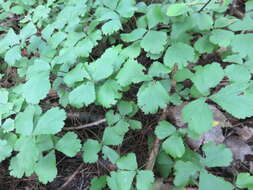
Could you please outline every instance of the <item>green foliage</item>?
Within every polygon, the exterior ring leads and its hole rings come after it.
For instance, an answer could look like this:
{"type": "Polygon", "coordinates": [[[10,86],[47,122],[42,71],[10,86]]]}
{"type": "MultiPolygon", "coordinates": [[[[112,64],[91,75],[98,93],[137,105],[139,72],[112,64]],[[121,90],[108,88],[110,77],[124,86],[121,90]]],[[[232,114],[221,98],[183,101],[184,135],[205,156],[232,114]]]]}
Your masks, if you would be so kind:
{"type": "MultiPolygon", "coordinates": [[[[232,190],[234,186],[222,178],[207,172],[207,168],[229,166],[232,160],[232,152],[223,145],[208,143],[202,146],[202,155],[193,152],[188,148],[186,138],[198,138],[213,127],[214,115],[209,103],[215,103],[224,111],[236,118],[243,119],[253,116],[252,83],[252,54],[253,33],[249,32],[253,29],[252,13],[253,5],[251,0],[245,3],[245,15],[241,20],[228,14],[231,0],[221,1],[211,1],[207,3],[203,0],[189,1],[179,1],[93,0],[40,1],[30,0],[17,1],[13,0],[6,1],[0,0],[0,48],[1,63],[0,68],[0,162],[10,158],[9,167],[10,175],[20,178],[36,174],[39,181],[45,184],[54,180],[57,175],[57,150],[70,158],[81,152],[84,163],[94,163],[101,159],[111,162],[117,168],[102,176],[95,176],[90,184],[90,190],[99,190],[108,187],[113,190],[151,190],[155,181],[154,173],[138,165],[138,154],[131,153],[121,156],[118,150],[125,146],[125,136],[141,129],[146,117],[159,118],[162,109],[172,105],[184,106],[182,110],[182,119],[186,124],[182,130],[165,120],[158,122],[154,132],[156,136],[162,143],[155,165],[162,178],[174,177],[175,189],[182,189],[189,185],[195,185],[201,190],[217,189],[232,190]],[[77,109],[91,111],[96,108],[105,113],[106,124],[99,129],[100,135],[96,134],[96,129],[92,129],[89,137],[83,137],[81,141],[75,132],[64,132],[65,122],[68,115],[67,110],[77,109]],[[210,59],[210,55],[216,55],[216,63],[210,59]],[[56,92],[57,98],[51,98],[56,92]]],[[[252,177],[247,173],[240,173],[235,181],[238,188],[252,188],[252,177]]]]}

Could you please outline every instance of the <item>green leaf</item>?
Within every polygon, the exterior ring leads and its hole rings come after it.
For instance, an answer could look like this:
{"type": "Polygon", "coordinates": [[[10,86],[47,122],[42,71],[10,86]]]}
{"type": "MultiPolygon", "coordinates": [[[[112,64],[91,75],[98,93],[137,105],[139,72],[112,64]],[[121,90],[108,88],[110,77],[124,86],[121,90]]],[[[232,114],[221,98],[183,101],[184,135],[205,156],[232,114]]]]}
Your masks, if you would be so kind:
{"type": "Polygon", "coordinates": [[[24,27],[22,28],[19,35],[21,40],[23,41],[27,38],[32,36],[33,35],[37,32],[36,26],[31,22],[29,23],[24,27]]]}
{"type": "Polygon", "coordinates": [[[215,102],[220,106],[226,111],[235,117],[240,119],[244,119],[244,118],[253,116],[253,101],[250,97],[243,94],[243,93],[248,86],[248,84],[246,83],[234,83],[223,88],[217,93],[211,96],[210,99],[215,102]]]}
{"type": "Polygon", "coordinates": [[[12,155],[11,154],[13,150],[13,149],[10,144],[9,144],[7,140],[1,140],[0,138],[0,148],[1,152],[0,157],[0,163],[8,157],[12,155]]]}
{"type": "Polygon", "coordinates": [[[124,101],[120,101],[117,106],[118,109],[121,115],[123,115],[123,116],[131,114],[134,110],[133,111],[134,107],[134,103],[132,102],[124,101]]]}
{"type": "Polygon", "coordinates": [[[177,186],[183,186],[187,185],[190,179],[195,176],[199,169],[196,165],[191,162],[187,161],[185,162],[180,160],[175,163],[175,173],[174,184],[177,186]]]}
{"type": "Polygon", "coordinates": [[[117,113],[115,114],[113,110],[108,110],[110,111],[106,112],[106,120],[109,125],[112,125],[119,121],[121,116],[118,114],[117,113]]]}
{"type": "Polygon", "coordinates": [[[178,64],[180,69],[181,68],[187,66],[189,62],[193,62],[194,60],[195,55],[194,50],[192,47],[184,43],[179,42],[174,44],[170,47],[167,50],[164,57],[164,64],[170,67],[171,68],[176,64],[178,64]]]}
{"type": "Polygon", "coordinates": [[[148,7],[148,9],[146,15],[149,29],[150,29],[156,26],[157,24],[162,23],[166,21],[166,17],[162,9],[164,7],[160,4],[150,4],[148,7]]]}
{"type": "Polygon", "coordinates": [[[152,189],[154,181],[155,180],[153,172],[148,170],[139,170],[136,177],[136,182],[137,180],[136,184],[137,190],[148,190],[152,189]]]}
{"type": "Polygon", "coordinates": [[[77,135],[73,132],[68,132],[56,143],[55,148],[59,151],[70,157],[73,157],[80,151],[81,147],[81,141],[79,140],[77,135]]]}
{"type": "MultiPolygon", "coordinates": [[[[8,32],[0,42],[0,45],[3,45],[0,47],[4,47],[2,48],[6,49],[10,46],[13,46],[19,44],[19,37],[14,31],[11,27],[8,32]]],[[[2,51],[1,49],[0,51],[2,51]]]]}
{"type": "Polygon", "coordinates": [[[210,36],[209,38],[211,42],[220,46],[221,47],[226,47],[230,45],[231,43],[231,41],[234,37],[234,33],[230,31],[226,30],[218,29],[212,31],[210,36]]]}
{"type": "Polygon", "coordinates": [[[55,134],[59,132],[60,132],[64,125],[64,121],[66,118],[66,114],[64,110],[60,109],[57,107],[53,107],[42,115],[39,120],[33,133],[34,135],[45,134],[55,134]]]}
{"type": "Polygon", "coordinates": [[[231,153],[230,149],[226,148],[224,144],[215,145],[214,143],[208,143],[203,146],[203,150],[205,153],[205,159],[203,160],[203,164],[207,167],[226,167],[230,165],[230,164],[233,160],[232,155],[232,151],[231,153]],[[217,156],[218,155],[220,156],[217,156]]]}
{"type": "Polygon", "coordinates": [[[140,46],[147,52],[149,52],[153,54],[158,54],[164,50],[164,47],[167,42],[167,34],[165,32],[159,31],[157,31],[151,30],[147,32],[141,41],[140,46]]]}
{"type": "Polygon", "coordinates": [[[9,118],[5,120],[0,129],[4,129],[3,130],[4,133],[8,133],[14,130],[14,128],[15,124],[13,119],[9,118]]]}
{"type": "Polygon", "coordinates": [[[250,15],[246,15],[242,20],[236,20],[238,21],[234,23],[230,25],[229,24],[229,29],[233,31],[243,31],[252,30],[253,28],[253,21],[250,15]]]}
{"type": "Polygon", "coordinates": [[[211,64],[206,65],[203,67],[199,67],[194,75],[191,79],[194,84],[200,93],[204,94],[208,94],[209,93],[209,89],[214,87],[220,83],[224,76],[224,73],[222,68],[219,63],[214,62],[211,64]]]}
{"type": "Polygon", "coordinates": [[[140,87],[138,92],[137,95],[138,106],[147,114],[148,113],[155,113],[157,112],[159,107],[164,109],[169,101],[169,97],[168,93],[162,84],[158,81],[155,82],[149,82],[145,83],[140,87]]]}
{"type": "Polygon", "coordinates": [[[228,76],[228,78],[229,78],[231,82],[249,82],[251,78],[251,74],[249,70],[243,65],[240,65],[232,64],[228,66],[227,66],[225,70],[226,76],[228,76]]]}
{"type": "Polygon", "coordinates": [[[22,58],[20,48],[20,46],[14,46],[8,50],[5,55],[4,59],[6,63],[10,66],[14,66],[16,62],[22,58]]]}
{"type": "Polygon", "coordinates": [[[38,162],[35,167],[35,173],[38,175],[39,181],[43,183],[43,184],[47,184],[48,182],[52,182],[57,175],[56,160],[55,154],[54,151],[49,152],[46,156],[41,158],[38,162]]]}
{"type": "Polygon", "coordinates": [[[179,16],[185,14],[189,9],[188,5],[184,3],[176,3],[171,5],[170,5],[168,9],[167,10],[167,15],[170,16],[179,16]]]}
{"type": "Polygon", "coordinates": [[[210,14],[202,13],[195,13],[191,15],[192,18],[197,25],[200,31],[201,30],[210,30],[212,28],[213,22],[212,16],[208,15],[210,14]]]}
{"type": "Polygon", "coordinates": [[[91,181],[91,183],[90,190],[101,190],[106,187],[107,183],[106,180],[106,176],[102,176],[98,177],[94,177],[91,181]]]}
{"type": "Polygon", "coordinates": [[[132,83],[138,83],[148,79],[148,78],[143,72],[143,71],[145,68],[144,66],[140,64],[136,61],[132,60],[130,60],[126,62],[123,67],[119,72],[116,77],[118,83],[122,86],[127,86],[131,84],[132,83]]]}
{"type": "Polygon", "coordinates": [[[107,177],[107,183],[110,189],[113,190],[130,190],[132,185],[133,179],[136,173],[135,171],[120,171],[116,172],[111,172],[111,177],[107,177]]]}
{"type": "Polygon", "coordinates": [[[152,77],[157,77],[166,78],[171,71],[171,69],[170,69],[163,64],[157,61],[153,62],[148,71],[148,75],[152,77]]]}
{"type": "Polygon", "coordinates": [[[250,45],[253,41],[253,34],[249,33],[245,34],[241,34],[235,35],[234,39],[232,40],[231,45],[233,52],[238,52],[240,57],[245,58],[243,57],[250,56],[248,57],[253,57],[253,52],[251,50],[251,45],[250,45]]]}
{"type": "Polygon", "coordinates": [[[102,32],[106,35],[111,35],[115,32],[120,31],[118,30],[122,29],[122,26],[120,20],[116,19],[112,20],[111,20],[106,23],[102,26],[102,32]]]}
{"type": "Polygon", "coordinates": [[[65,32],[59,31],[60,32],[53,33],[53,35],[49,38],[48,42],[49,46],[50,44],[52,48],[55,49],[66,39],[67,35],[65,32]]]}
{"type": "Polygon", "coordinates": [[[212,53],[215,47],[216,46],[212,44],[209,40],[209,36],[206,35],[200,38],[195,42],[194,47],[198,52],[202,54],[205,53],[212,53]]]}
{"type": "Polygon", "coordinates": [[[120,0],[120,2],[119,2],[116,10],[120,15],[121,16],[127,18],[129,18],[133,16],[136,9],[136,5],[134,4],[136,4],[135,0],[120,0]]]}
{"type": "Polygon", "coordinates": [[[98,159],[98,154],[101,149],[101,146],[97,140],[89,139],[84,143],[83,148],[83,158],[84,162],[89,163],[95,163],[98,159]]]}
{"type": "Polygon", "coordinates": [[[159,125],[157,127],[156,125],[155,134],[159,139],[163,139],[171,135],[176,132],[176,128],[173,125],[166,121],[161,121],[157,124],[159,125]]]}
{"type": "Polygon", "coordinates": [[[95,89],[94,83],[90,82],[87,82],[82,84],[69,93],[69,103],[73,106],[79,108],[83,107],[83,105],[87,106],[95,101],[96,98],[95,89]]]}
{"type": "Polygon", "coordinates": [[[176,134],[173,135],[169,137],[163,142],[162,147],[165,152],[170,155],[174,158],[178,158],[182,157],[185,152],[185,148],[184,143],[182,137],[181,137],[176,134]]]}
{"type": "Polygon", "coordinates": [[[118,99],[119,99],[123,96],[122,95],[119,91],[121,90],[121,88],[117,82],[113,80],[107,80],[103,85],[98,87],[97,92],[97,102],[102,105],[106,108],[110,108],[111,106],[116,104],[118,99]]]}
{"type": "Polygon", "coordinates": [[[106,129],[104,131],[103,136],[103,140],[104,144],[109,145],[120,145],[123,141],[124,136],[117,133],[117,130],[113,127],[106,127],[106,129]]]}
{"type": "Polygon", "coordinates": [[[211,190],[216,189],[229,190],[233,190],[234,188],[232,184],[224,180],[223,178],[217,177],[211,174],[209,174],[205,172],[201,172],[200,175],[199,190],[211,190]]]}
{"type": "Polygon", "coordinates": [[[253,176],[252,176],[248,173],[239,173],[237,176],[236,182],[236,186],[240,188],[253,188],[253,176]]]}
{"type": "Polygon", "coordinates": [[[158,154],[155,165],[157,169],[157,170],[161,176],[161,177],[166,178],[168,177],[171,172],[172,168],[173,168],[174,164],[172,160],[164,151],[160,151],[158,154]]]}
{"type": "Polygon", "coordinates": [[[140,121],[134,120],[128,120],[128,122],[130,126],[129,127],[134,130],[137,130],[142,128],[142,123],[140,121]]]}
{"type": "Polygon", "coordinates": [[[146,29],[142,28],[138,28],[134,30],[129,33],[124,33],[120,35],[121,39],[125,42],[133,42],[138,40],[141,39],[146,32],[146,29]]]}
{"type": "Polygon", "coordinates": [[[188,125],[189,129],[196,133],[200,135],[212,128],[213,116],[212,112],[208,105],[208,104],[205,103],[205,99],[204,98],[200,98],[189,103],[183,108],[182,113],[183,120],[188,123],[188,125]]]}
{"type": "Polygon", "coordinates": [[[134,153],[130,153],[125,156],[120,157],[117,161],[116,164],[119,169],[124,170],[135,170],[137,169],[137,165],[136,156],[134,153]]]}
{"type": "Polygon", "coordinates": [[[115,164],[119,157],[119,154],[114,150],[108,146],[104,145],[106,146],[103,146],[102,151],[103,154],[106,160],[107,157],[111,163],[112,162],[114,164],[115,164]]]}

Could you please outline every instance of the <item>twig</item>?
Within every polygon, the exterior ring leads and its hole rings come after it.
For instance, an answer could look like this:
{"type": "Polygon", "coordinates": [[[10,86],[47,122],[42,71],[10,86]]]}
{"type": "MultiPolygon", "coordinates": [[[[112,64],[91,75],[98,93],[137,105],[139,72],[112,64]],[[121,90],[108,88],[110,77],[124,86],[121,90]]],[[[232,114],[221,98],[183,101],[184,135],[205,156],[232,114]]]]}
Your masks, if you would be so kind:
{"type": "Polygon", "coordinates": [[[80,166],[76,169],[74,173],[70,175],[66,181],[59,189],[60,190],[64,189],[75,177],[79,172],[82,168],[84,164],[83,162],[81,165],[80,163],[80,166]]]}
{"type": "MultiPolygon", "coordinates": [[[[150,152],[148,160],[146,166],[146,170],[150,170],[152,171],[154,167],[157,156],[159,152],[161,142],[160,139],[156,138],[151,151],[150,152]]],[[[160,118],[159,117],[159,121],[161,121],[165,120],[168,112],[166,107],[163,111],[163,112],[160,118]]]]}
{"type": "Polygon", "coordinates": [[[100,120],[90,123],[78,126],[79,127],[69,127],[63,129],[65,130],[78,130],[91,127],[99,125],[106,122],[106,119],[100,119],[100,120]]]}
{"type": "Polygon", "coordinates": [[[200,12],[213,0],[208,0],[202,7],[198,12],[200,12]]]}

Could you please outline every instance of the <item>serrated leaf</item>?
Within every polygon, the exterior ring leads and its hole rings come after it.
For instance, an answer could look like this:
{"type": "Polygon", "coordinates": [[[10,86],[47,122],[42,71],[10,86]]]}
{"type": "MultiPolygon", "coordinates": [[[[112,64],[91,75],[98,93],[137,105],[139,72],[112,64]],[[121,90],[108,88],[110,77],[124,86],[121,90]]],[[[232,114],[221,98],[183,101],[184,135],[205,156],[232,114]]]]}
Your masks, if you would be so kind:
{"type": "Polygon", "coordinates": [[[232,156],[232,151],[231,153],[230,149],[226,148],[224,144],[215,145],[214,143],[208,143],[203,146],[203,150],[205,153],[205,157],[203,161],[203,164],[207,167],[225,167],[229,166],[233,159],[232,156]],[[216,156],[219,155],[218,157],[216,156]]]}
{"type": "Polygon", "coordinates": [[[5,54],[5,55],[4,59],[6,63],[10,66],[14,66],[16,62],[22,58],[20,48],[20,46],[14,46],[8,50],[5,54]]]}
{"type": "Polygon", "coordinates": [[[116,128],[110,127],[106,127],[106,129],[104,131],[103,136],[103,140],[104,144],[109,145],[118,145],[122,143],[124,136],[117,133],[118,132],[114,129],[116,128]]]}
{"type": "Polygon", "coordinates": [[[174,158],[178,158],[182,157],[185,152],[185,148],[184,143],[182,137],[181,137],[176,134],[173,135],[169,137],[163,142],[162,147],[165,152],[174,158]],[[178,148],[175,148],[176,147],[178,148]]]}
{"type": "Polygon", "coordinates": [[[113,80],[107,80],[103,85],[98,87],[97,92],[97,102],[102,105],[106,108],[110,108],[111,106],[116,104],[118,99],[120,99],[122,96],[121,92],[118,92],[122,89],[121,88],[117,82],[113,80]]]}
{"type": "Polygon", "coordinates": [[[116,164],[119,169],[124,170],[136,170],[138,166],[137,167],[136,155],[134,153],[130,153],[125,156],[120,157],[117,161],[116,164]]]}
{"type": "Polygon", "coordinates": [[[116,10],[120,15],[121,16],[127,18],[129,18],[133,16],[136,9],[135,3],[136,4],[135,0],[120,0],[120,2],[119,2],[117,7],[116,10]]]}
{"type": "Polygon", "coordinates": [[[87,106],[95,101],[96,98],[95,89],[94,83],[90,82],[87,82],[82,84],[69,93],[69,102],[71,105],[76,107],[79,108],[83,107],[84,105],[87,106]]]}
{"type": "Polygon", "coordinates": [[[143,71],[145,68],[144,66],[140,64],[136,61],[132,60],[130,60],[126,62],[123,67],[117,75],[116,78],[118,83],[122,86],[126,86],[131,84],[132,83],[138,83],[143,81],[149,78],[147,76],[146,77],[143,71]]]}
{"type": "Polygon", "coordinates": [[[228,76],[228,78],[229,78],[231,82],[249,82],[251,78],[251,74],[249,70],[244,65],[240,65],[232,64],[228,66],[225,69],[226,76],[228,76]]]}
{"type": "Polygon", "coordinates": [[[197,25],[197,26],[199,29],[200,30],[210,30],[212,28],[213,22],[212,16],[208,15],[210,14],[202,13],[195,13],[191,15],[192,18],[197,25]]]}
{"type": "Polygon", "coordinates": [[[234,188],[232,184],[224,180],[223,178],[217,177],[211,174],[209,174],[205,172],[201,172],[200,175],[199,190],[213,190],[214,188],[216,189],[229,190],[233,190],[234,188]]]}
{"type": "Polygon", "coordinates": [[[210,36],[209,38],[211,42],[220,46],[221,47],[225,47],[229,46],[231,42],[234,37],[234,33],[230,31],[226,30],[218,29],[216,29],[212,31],[210,36]]]}
{"type": "Polygon", "coordinates": [[[222,68],[219,63],[214,62],[214,63],[206,65],[203,67],[198,68],[196,72],[192,78],[191,79],[196,87],[200,93],[204,94],[208,94],[209,93],[209,89],[214,87],[219,84],[219,82],[223,79],[224,75],[223,69],[222,68]]]}
{"type": "Polygon", "coordinates": [[[119,121],[121,118],[122,117],[118,114],[117,113],[115,114],[113,110],[108,110],[110,111],[106,112],[106,120],[109,125],[112,125],[119,121]]]}
{"type": "Polygon", "coordinates": [[[233,41],[232,39],[231,45],[233,52],[238,52],[240,57],[245,58],[243,57],[250,56],[248,57],[253,57],[253,52],[251,50],[251,45],[250,45],[253,41],[253,34],[249,33],[247,34],[241,34],[235,35],[233,41]]]}
{"type": "Polygon", "coordinates": [[[116,172],[111,172],[110,175],[112,176],[108,177],[107,178],[107,183],[110,189],[113,190],[130,190],[132,185],[133,179],[136,173],[135,171],[120,171],[116,172]]]}
{"type": "Polygon", "coordinates": [[[253,116],[253,101],[250,97],[243,94],[243,93],[248,86],[248,84],[246,83],[234,83],[223,88],[217,93],[211,96],[210,99],[215,102],[219,105],[226,111],[235,117],[240,119],[244,119],[244,118],[253,116]]]}
{"type": "Polygon", "coordinates": [[[209,40],[209,36],[206,35],[200,38],[195,42],[194,47],[198,52],[202,54],[205,53],[209,53],[213,52],[213,51],[215,47],[216,46],[212,44],[209,40]]]}
{"type": "Polygon", "coordinates": [[[240,173],[237,175],[236,182],[236,186],[240,188],[253,188],[253,176],[248,173],[240,173]]]}
{"type": "Polygon", "coordinates": [[[112,20],[111,20],[106,23],[102,26],[102,32],[106,35],[111,35],[115,32],[116,32],[121,29],[122,29],[122,26],[120,20],[116,19],[112,20]]]}
{"type": "Polygon", "coordinates": [[[101,146],[97,140],[89,139],[84,143],[83,148],[83,158],[84,162],[89,163],[95,163],[97,161],[98,157],[98,153],[101,149],[101,146]]]}
{"type": "Polygon", "coordinates": [[[164,13],[162,9],[162,5],[160,4],[152,4],[148,6],[148,9],[146,15],[149,29],[154,27],[158,24],[163,22],[166,21],[166,18],[164,13]]]}
{"type": "Polygon", "coordinates": [[[136,177],[136,186],[137,190],[148,190],[152,189],[154,181],[155,180],[153,172],[148,170],[139,170],[136,177]]]}
{"type": "Polygon", "coordinates": [[[36,33],[37,31],[36,26],[31,22],[30,21],[27,25],[22,28],[19,35],[21,40],[23,41],[24,40],[29,37],[30,37],[36,33]]]}
{"type": "Polygon", "coordinates": [[[35,172],[37,175],[39,179],[39,181],[43,183],[43,184],[47,184],[48,182],[52,182],[57,175],[56,160],[55,154],[54,151],[49,152],[46,156],[41,158],[38,162],[35,167],[35,172]]]}
{"type": "Polygon", "coordinates": [[[176,64],[178,64],[180,69],[181,68],[187,66],[189,63],[190,62],[194,61],[194,58],[195,54],[194,49],[190,46],[184,43],[178,42],[169,47],[166,52],[164,58],[164,64],[170,67],[171,68],[176,64]]]}
{"type": "Polygon", "coordinates": [[[166,106],[169,101],[169,96],[167,91],[166,90],[159,81],[155,81],[157,82],[148,82],[143,84],[140,88],[137,94],[138,101],[138,105],[142,110],[145,113],[155,113],[157,112],[159,107],[162,108],[166,107],[166,106]],[[152,99],[152,101],[149,100],[152,99]]]}
{"type": "Polygon", "coordinates": [[[187,185],[189,180],[199,171],[199,169],[196,165],[191,162],[187,161],[185,162],[180,160],[175,163],[175,176],[174,181],[173,181],[176,186],[183,186],[187,185]]]}
{"type": "Polygon", "coordinates": [[[138,28],[134,30],[129,33],[124,33],[120,35],[121,39],[125,42],[133,42],[138,40],[141,39],[146,32],[146,29],[142,28],[138,28]]]}
{"type": "Polygon", "coordinates": [[[175,132],[176,132],[176,129],[173,125],[166,121],[161,121],[157,124],[159,125],[157,127],[156,125],[155,134],[159,139],[163,139],[171,135],[175,132]]]}
{"type": "Polygon", "coordinates": [[[184,3],[177,3],[170,5],[167,11],[167,15],[170,16],[179,16],[185,14],[189,9],[188,5],[184,3]]]}
{"type": "Polygon", "coordinates": [[[196,133],[200,135],[212,128],[213,116],[212,112],[208,105],[208,104],[205,103],[205,99],[204,98],[200,98],[191,102],[184,107],[182,111],[182,116],[184,121],[188,123],[188,125],[189,129],[196,133]]]}
{"type": "Polygon", "coordinates": [[[161,63],[157,61],[153,62],[148,71],[148,75],[152,77],[159,77],[166,78],[171,71],[171,69],[170,69],[161,63]]]}
{"type": "Polygon", "coordinates": [[[159,31],[157,31],[151,30],[147,32],[141,41],[140,46],[147,52],[149,52],[153,54],[158,54],[164,50],[164,47],[167,42],[167,36],[165,32],[159,31]]]}
{"type": "Polygon", "coordinates": [[[53,108],[52,108],[43,114],[40,118],[33,133],[34,135],[45,134],[55,134],[59,132],[60,132],[64,125],[64,121],[66,118],[66,114],[64,110],[57,108],[59,107],[55,107],[53,108]]]}
{"type": "Polygon", "coordinates": [[[81,147],[81,142],[78,138],[76,134],[73,132],[68,132],[56,143],[55,148],[59,151],[70,157],[73,157],[80,151],[81,147]]]}

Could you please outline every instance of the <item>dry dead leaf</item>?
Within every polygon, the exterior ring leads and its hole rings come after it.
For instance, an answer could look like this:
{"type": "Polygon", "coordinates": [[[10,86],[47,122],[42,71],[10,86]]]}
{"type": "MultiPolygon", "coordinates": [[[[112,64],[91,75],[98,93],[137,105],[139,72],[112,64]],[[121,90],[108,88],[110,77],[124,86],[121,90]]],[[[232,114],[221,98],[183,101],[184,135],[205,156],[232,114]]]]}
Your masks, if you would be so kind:
{"type": "Polygon", "coordinates": [[[249,140],[253,135],[253,128],[252,128],[245,126],[241,128],[240,127],[236,127],[235,130],[238,135],[245,141],[249,140]]]}
{"type": "Polygon", "coordinates": [[[233,154],[233,156],[235,160],[239,160],[244,161],[246,155],[253,155],[253,152],[250,146],[243,141],[240,137],[234,136],[230,136],[225,140],[225,144],[226,144],[228,148],[230,148],[233,154]]]}

